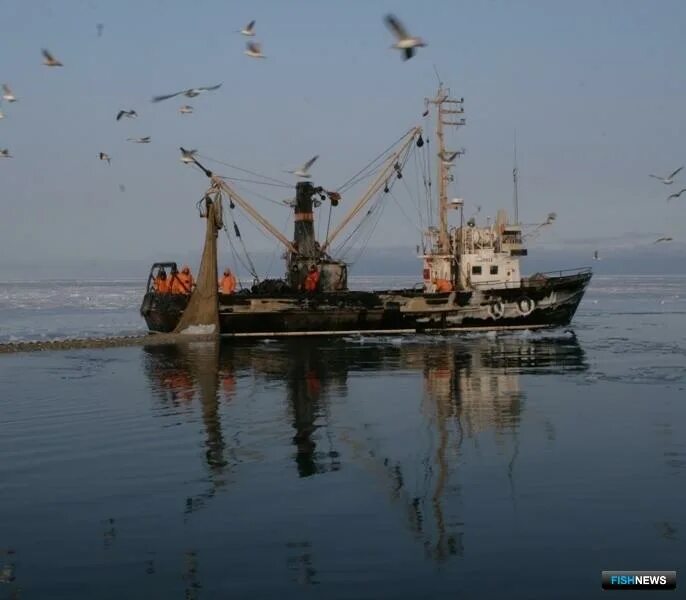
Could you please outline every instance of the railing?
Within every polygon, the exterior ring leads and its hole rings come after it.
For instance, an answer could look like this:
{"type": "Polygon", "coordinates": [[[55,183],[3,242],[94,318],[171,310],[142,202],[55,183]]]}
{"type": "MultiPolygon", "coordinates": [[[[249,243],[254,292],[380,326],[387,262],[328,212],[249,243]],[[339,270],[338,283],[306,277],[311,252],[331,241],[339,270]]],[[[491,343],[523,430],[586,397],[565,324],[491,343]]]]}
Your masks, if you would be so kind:
{"type": "Polygon", "coordinates": [[[567,278],[584,277],[592,273],[591,267],[584,267],[582,268],[568,269],[555,271],[541,272],[536,273],[528,277],[522,277],[520,281],[512,282],[502,282],[500,283],[496,280],[474,283],[472,283],[472,288],[477,289],[510,289],[519,288],[523,285],[545,285],[550,279],[559,278],[567,278]]]}

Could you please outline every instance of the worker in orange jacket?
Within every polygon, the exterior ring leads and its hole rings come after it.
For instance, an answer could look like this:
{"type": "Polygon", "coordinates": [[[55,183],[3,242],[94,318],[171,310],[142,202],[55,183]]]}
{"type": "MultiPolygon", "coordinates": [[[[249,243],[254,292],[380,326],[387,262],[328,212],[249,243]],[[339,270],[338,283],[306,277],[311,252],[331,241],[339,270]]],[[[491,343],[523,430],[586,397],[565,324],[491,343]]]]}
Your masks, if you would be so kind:
{"type": "Polygon", "coordinates": [[[226,268],[222,277],[219,283],[219,291],[224,294],[234,294],[236,287],[236,279],[229,268],[226,268]]]}
{"type": "Polygon", "coordinates": [[[172,281],[172,287],[171,289],[172,293],[183,294],[190,294],[194,283],[192,275],[188,266],[184,265],[180,273],[176,273],[172,281]]]}
{"type": "Polygon", "coordinates": [[[154,291],[161,294],[164,293],[169,293],[170,289],[170,283],[167,277],[165,269],[160,269],[154,281],[154,291]]]}
{"type": "Polygon", "coordinates": [[[317,291],[318,286],[320,277],[320,273],[317,269],[316,265],[311,265],[308,273],[304,281],[304,287],[305,291],[309,293],[313,293],[317,291]]]}

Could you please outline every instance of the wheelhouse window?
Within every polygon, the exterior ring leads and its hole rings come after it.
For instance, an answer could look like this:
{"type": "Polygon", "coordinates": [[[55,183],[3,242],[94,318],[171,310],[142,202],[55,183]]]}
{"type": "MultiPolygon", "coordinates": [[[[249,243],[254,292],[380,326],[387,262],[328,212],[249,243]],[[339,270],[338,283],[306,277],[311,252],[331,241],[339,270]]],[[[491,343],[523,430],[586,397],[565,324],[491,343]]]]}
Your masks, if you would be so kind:
{"type": "Polygon", "coordinates": [[[482,267],[480,266],[472,266],[472,275],[481,275],[482,271],[482,267]]]}
{"type": "Polygon", "coordinates": [[[497,265],[494,265],[490,266],[490,274],[493,275],[497,275],[498,273],[498,267],[497,265]]]}

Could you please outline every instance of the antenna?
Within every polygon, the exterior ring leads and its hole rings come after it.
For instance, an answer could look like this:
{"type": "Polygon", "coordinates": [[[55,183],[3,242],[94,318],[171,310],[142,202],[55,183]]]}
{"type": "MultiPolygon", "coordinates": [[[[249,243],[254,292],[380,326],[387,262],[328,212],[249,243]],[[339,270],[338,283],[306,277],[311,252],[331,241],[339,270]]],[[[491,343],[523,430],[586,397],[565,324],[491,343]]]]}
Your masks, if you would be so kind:
{"type": "Polygon", "coordinates": [[[439,86],[442,86],[443,84],[443,83],[435,63],[432,65],[438,81],[439,86]]]}
{"type": "Polygon", "coordinates": [[[518,177],[517,154],[517,147],[516,128],[514,134],[514,154],[513,177],[513,181],[514,187],[513,191],[514,213],[514,220],[515,224],[519,224],[518,209],[518,177]]]}

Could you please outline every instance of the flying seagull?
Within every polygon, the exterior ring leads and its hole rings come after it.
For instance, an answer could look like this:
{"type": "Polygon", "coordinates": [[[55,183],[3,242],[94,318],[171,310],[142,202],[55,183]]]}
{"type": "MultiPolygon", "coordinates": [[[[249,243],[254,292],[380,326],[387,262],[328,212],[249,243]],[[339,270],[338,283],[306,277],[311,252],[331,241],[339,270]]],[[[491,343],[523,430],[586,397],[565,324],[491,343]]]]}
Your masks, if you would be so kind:
{"type": "Polygon", "coordinates": [[[7,84],[3,84],[2,87],[3,92],[2,99],[6,101],[11,103],[17,101],[16,97],[9,86],[7,84]]]}
{"type": "Polygon", "coordinates": [[[175,97],[179,95],[183,95],[187,97],[192,98],[197,96],[204,92],[208,91],[212,91],[218,89],[223,84],[221,83],[214,86],[200,87],[196,88],[192,88],[184,90],[171,94],[153,97],[152,102],[158,102],[175,97]]]}
{"type": "Polygon", "coordinates": [[[12,156],[9,152],[9,149],[0,149],[0,158],[12,158],[12,156]]]}
{"type": "Polygon", "coordinates": [[[408,60],[413,57],[416,48],[428,45],[420,38],[411,36],[400,21],[393,14],[388,14],[385,18],[386,24],[398,41],[391,47],[403,50],[403,60],[408,60]]]}
{"type": "Polygon", "coordinates": [[[109,165],[110,164],[111,160],[110,156],[103,152],[100,152],[99,155],[99,159],[102,161],[107,161],[109,165]]]}
{"type": "Polygon", "coordinates": [[[180,146],[181,154],[182,152],[181,162],[186,164],[190,164],[194,162],[194,156],[197,152],[197,149],[187,150],[180,146]]]}
{"type": "Polygon", "coordinates": [[[287,172],[303,178],[310,178],[309,170],[318,158],[318,155],[315,156],[309,160],[302,166],[299,169],[286,171],[287,172]]]}
{"type": "Polygon", "coordinates": [[[122,117],[132,118],[136,118],[138,116],[136,111],[132,109],[133,110],[120,110],[117,115],[116,118],[117,121],[121,120],[122,117]]]}
{"type": "Polygon", "coordinates": [[[678,198],[682,193],[686,192],[686,188],[682,188],[678,193],[674,193],[669,196],[668,197],[667,199],[668,201],[672,199],[678,198]]]}
{"type": "Polygon", "coordinates": [[[246,45],[246,50],[243,52],[248,56],[254,58],[266,58],[266,56],[262,54],[261,48],[261,44],[255,42],[249,41],[246,45]]]}
{"type": "Polygon", "coordinates": [[[127,138],[126,142],[127,141],[129,141],[135,143],[145,144],[150,143],[151,139],[150,135],[145,137],[137,138],[127,138]]]}
{"type": "Polygon", "coordinates": [[[42,49],[42,53],[44,57],[43,65],[50,67],[62,67],[63,65],[59,60],[55,59],[53,55],[46,49],[42,49]]]}
{"type": "Polygon", "coordinates": [[[656,244],[660,242],[668,242],[673,240],[673,238],[668,236],[665,236],[661,237],[656,240],[652,243],[656,244]]]}
{"type": "Polygon", "coordinates": [[[659,180],[664,184],[669,185],[673,183],[674,182],[674,178],[684,167],[682,166],[676,170],[666,177],[660,177],[653,174],[650,174],[650,176],[659,180]]]}
{"type": "Polygon", "coordinates": [[[193,107],[189,105],[184,105],[179,108],[179,113],[182,114],[192,114],[193,112],[193,107]]]}
{"type": "Polygon", "coordinates": [[[440,155],[445,164],[446,163],[452,163],[455,159],[460,153],[459,151],[454,151],[452,152],[444,152],[440,155]]]}
{"type": "Polygon", "coordinates": [[[248,36],[254,36],[255,34],[255,25],[256,21],[252,19],[245,27],[238,31],[243,35],[248,36]]]}

